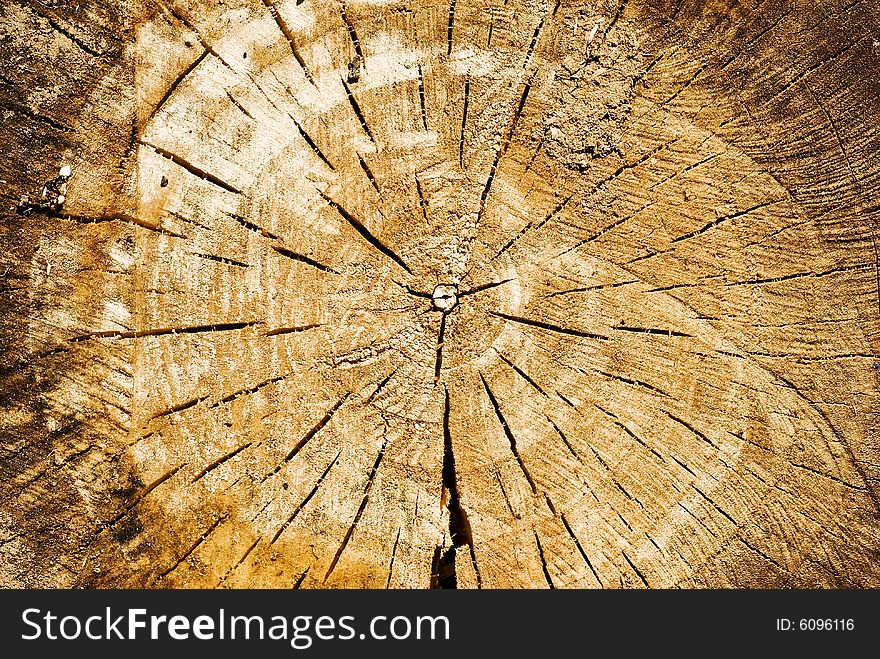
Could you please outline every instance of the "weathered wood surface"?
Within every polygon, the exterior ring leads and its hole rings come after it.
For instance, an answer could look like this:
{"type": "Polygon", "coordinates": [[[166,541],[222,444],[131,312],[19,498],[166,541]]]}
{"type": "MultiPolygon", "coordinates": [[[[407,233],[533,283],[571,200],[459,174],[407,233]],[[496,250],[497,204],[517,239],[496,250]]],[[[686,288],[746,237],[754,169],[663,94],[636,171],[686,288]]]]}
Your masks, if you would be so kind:
{"type": "Polygon", "coordinates": [[[197,587],[843,587],[880,585],[878,513],[878,290],[880,6],[874,1],[518,0],[258,0],[47,3],[5,0],[0,8],[0,192],[3,196],[0,571],[2,585],[197,587]],[[28,206],[64,164],[73,168],[61,211],[28,206]]]}

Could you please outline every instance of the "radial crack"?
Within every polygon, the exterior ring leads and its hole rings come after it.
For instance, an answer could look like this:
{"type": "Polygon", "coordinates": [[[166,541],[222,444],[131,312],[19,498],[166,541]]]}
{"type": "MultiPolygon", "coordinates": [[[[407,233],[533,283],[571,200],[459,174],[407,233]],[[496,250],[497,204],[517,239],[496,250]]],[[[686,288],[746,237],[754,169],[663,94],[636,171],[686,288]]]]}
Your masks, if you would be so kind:
{"type": "Polygon", "coordinates": [[[619,420],[617,416],[609,411],[594,403],[594,406],[609,418],[611,419],[615,426],[622,430],[635,441],[647,449],[662,462],[664,461],[662,455],[655,449],[649,445],[619,420]]]}
{"type": "Polygon", "coordinates": [[[566,328],[541,321],[514,316],[498,312],[489,312],[493,315],[515,323],[521,324],[538,328],[557,333],[602,341],[608,341],[609,337],[579,330],[576,329],[566,328]]]}
{"type": "Polygon", "coordinates": [[[310,136],[295,118],[288,113],[288,116],[295,126],[300,135],[310,148],[331,171],[336,171],[336,169],[323,152],[318,146],[314,139],[310,136]]]}
{"type": "Polygon", "coordinates": [[[225,190],[234,194],[241,195],[242,191],[214,175],[202,169],[186,160],[174,153],[142,140],[138,140],[138,143],[145,147],[153,149],[156,153],[170,160],[190,173],[225,190]]]}
{"type": "Polygon", "coordinates": [[[185,553],[170,567],[161,573],[160,578],[163,578],[167,576],[172,572],[201,546],[219,525],[224,521],[225,517],[221,516],[207,529],[185,553]]]}
{"type": "Polygon", "coordinates": [[[388,384],[395,374],[397,373],[398,369],[396,368],[378,384],[376,389],[369,397],[364,403],[364,406],[370,405],[380,394],[388,384]]]}
{"type": "Polygon", "coordinates": [[[381,190],[375,176],[367,163],[361,155],[357,154],[360,165],[376,192],[381,196],[381,190]]]}
{"type": "Polygon", "coordinates": [[[514,279],[506,279],[499,282],[493,282],[481,285],[471,289],[458,293],[458,297],[459,299],[501,286],[516,280],[514,279]]]}
{"type": "Polygon", "coordinates": [[[670,412],[662,411],[669,419],[682,426],[699,439],[708,444],[717,450],[721,449],[710,439],[703,433],[699,431],[690,424],[682,419],[669,413],[670,412]]]}
{"type": "Polygon", "coordinates": [[[277,246],[272,246],[272,249],[279,254],[285,257],[305,264],[322,271],[338,275],[342,273],[328,266],[303,255],[297,253],[291,250],[277,246]]]}
{"type": "Polygon", "coordinates": [[[396,553],[400,537],[401,527],[399,527],[396,535],[394,544],[392,548],[392,553],[388,573],[386,584],[386,589],[390,589],[391,580],[393,575],[394,565],[396,557],[396,553]]]}
{"type": "Polygon", "coordinates": [[[436,346],[434,376],[435,383],[439,381],[442,364],[442,353],[444,342],[444,338],[446,326],[447,313],[442,313],[441,317],[436,346]]]}
{"type": "Polygon", "coordinates": [[[289,334],[292,333],[300,333],[322,327],[322,324],[310,324],[304,326],[284,327],[271,330],[266,332],[265,336],[269,337],[289,334]]]}
{"type": "Polygon", "coordinates": [[[456,0],[451,0],[450,8],[448,17],[447,38],[447,56],[451,56],[453,45],[454,23],[455,18],[456,0]]]}
{"type": "Polygon", "coordinates": [[[169,235],[181,239],[187,239],[188,237],[184,235],[162,227],[157,225],[153,225],[142,219],[121,213],[113,215],[103,216],[88,216],[64,213],[60,216],[66,220],[82,224],[95,224],[120,222],[140,227],[161,235],[169,235]]]}
{"type": "Polygon", "coordinates": [[[205,59],[210,52],[208,49],[204,49],[202,53],[176,78],[168,88],[153,110],[149,118],[144,124],[145,126],[149,124],[150,120],[162,109],[180,85],[205,59]]]}
{"type": "Polygon", "coordinates": [[[402,258],[369,231],[365,226],[343,207],[328,196],[324,192],[319,190],[321,197],[351,226],[372,246],[377,250],[392,260],[408,273],[412,275],[412,271],[402,258]]]}
{"type": "Polygon", "coordinates": [[[457,588],[457,579],[455,565],[456,550],[464,545],[468,546],[479,584],[480,580],[474,553],[472,533],[468,517],[461,504],[456,466],[450,427],[450,399],[448,388],[444,385],[443,437],[444,443],[442,474],[442,485],[447,495],[446,506],[449,516],[449,534],[452,545],[446,552],[442,552],[442,547],[438,547],[440,555],[435,564],[436,584],[439,588],[457,588]]]}
{"type": "Polygon", "coordinates": [[[354,26],[347,14],[347,3],[343,0],[340,3],[341,16],[346,27],[355,50],[356,56],[363,61],[364,57],[360,41],[354,26]]]}
{"type": "Polygon", "coordinates": [[[257,538],[249,547],[238,561],[232,566],[229,569],[217,584],[218,587],[225,583],[234,572],[247,558],[253,551],[260,542],[261,538],[257,538]]]}
{"type": "Polygon", "coordinates": [[[643,574],[631,559],[627,555],[623,550],[621,553],[626,561],[645,586],[645,588],[651,588],[647,580],[643,574]]]}
{"type": "Polygon", "coordinates": [[[368,124],[361,108],[356,98],[344,78],[341,81],[352,109],[362,128],[373,144],[377,144],[372,132],[368,124]]]}
{"type": "Polygon", "coordinates": [[[345,536],[330,565],[324,578],[324,584],[329,579],[339,560],[352,536],[355,529],[368,503],[370,491],[373,485],[375,477],[388,444],[388,438],[386,437],[379,452],[368,478],[363,494],[361,502],[356,514],[345,536]]]}
{"type": "Polygon", "coordinates": [[[654,335],[674,337],[684,337],[693,338],[693,335],[674,330],[661,329],[657,328],[648,328],[628,326],[618,326],[620,325],[611,327],[616,331],[622,331],[636,333],[644,333],[654,335]]]}
{"type": "Polygon", "coordinates": [[[211,405],[211,409],[217,408],[221,405],[231,402],[240,396],[253,394],[268,386],[282,381],[289,377],[293,373],[288,373],[284,375],[277,376],[245,389],[238,390],[224,397],[211,405]]]}
{"type": "Polygon", "coordinates": [[[428,210],[428,205],[421,182],[416,173],[415,178],[416,187],[419,198],[419,204],[426,227],[429,226],[429,221],[427,212],[428,210]]]}
{"type": "Polygon", "coordinates": [[[132,339],[147,337],[186,334],[212,333],[217,332],[236,331],[262,324],[260,321],[243,322],[184,327],[162,328],[158,329],[134,331],[112,331],[96,332],[67,339],[69,343],[78,343],[97,338],[132,339]]]}
{"type": "Polygon", "coordinates": [[[99,534],[108,528],[113,526],[122,519],[144,499],[148,495],[162,484],[169,480],[187,465],[184,463],[175,467],[165,474],[154,481],[148,486],[128,504],[98,532],[99,534]]]}
{"type": "Polygon", "coordinates": [[[321,420],[300,439],[294,446],[279,465],[263,479],[263,481],[280,472],[283,466],[294,458],[302,448],[322,430],[332,419],[336,413],[348,399],[351,394],[345,394],[332,406],[321,420]]]}
{"type": "Polygon", "coordinates": [[[278,240],[281,238],[273,233],[254,223],[249,221],[242,217],[234,213],[226,212],[227,216],[246,229],[257,233],[271,240],[278,240]]]}
{"type": "Polygon", "coordinates": [[[675,238],[670,242],[675,243],[682,242],[698,236],[728,221],[739,218],[761,209],[786,201],[784,200],[776,200],[755,205],[747,209],[743,210],[724,216],[720,217],[713,221],[708,223],[701,228],[684,235],[675,238]]]}
{"type": "Polygon", "coordinates": [[[194,407],[208,398],[208,396],[202,396],[179,404],[165,410],[157,413],[150,417],[150,421],[169,416],[185,411],[194,407]]]}
{"type": "Polygon", "coordinates": [[[229,453],[215,460],[208,465],[192,479],[191,484],[194,484],[213,470],[219,467],[226,462],[230,460],[243,451],[252,446],[253,442],[248,442],[229,453]]]}
{"type": "Polygon", "coordinates": [[[572,194],[561,203],[547,216],[537,224],[533,221],[528,223],[497,252],[492,258],[492,261],[499,257],[511,248],[521,238],[531,231],[539,229],[555,217],[566,207],[573,197],[572,194]]]}
{"type": "Polygon", "coordinates": [[[586,564],[592,573],[599,585],[604,588],[604,585],[577,537],[574,533],[564,514],[560,515],[560,516],[564,526],[586,564]]]}
{"type": "Polygon", "coordinates": [[[465,78],[464,96],[462,118],[459,147],[459,155],[460,169],[464,170],[464,157],[465,135],[467,123],[469,107],[470,87],[470,78],[469,76],[465,78]]]}
{"type": "Polygon", "coordinates": [[[537,546],[544,576],[548,586],[551,589],[556,589],[549,572],[544,553],[544,550],[539,537],[537,531],[533,530],[533,532],[537,546]]]}
{"type": "Polygon", "coordinates": [[[330,471],[337,461],[341,454],[341,451],[339,451],[321,475],[312,489],[297,507],[285,522],[279,529],[271,540],[270,544],[274,544],[295,519],[299,513],[308,503],[314,496],[330,471]]]}
{"type": "Polygon", "coordinates": [[[648,383],[639,380],[627,378],[622,376],[599,370],[595,371],[595,372],[603,376],[629,385],[643,388],[668,398],[670,397],[668,393],[648,383]]]}
{"type": "Polygon", "coordinates": [[[496,352],[502,360],[516,372],[521,377],[544,397],[549,397],[547,393],[526,373],[503,354],[496,349],[496,352]]]}
{"type": "Polygon", "coordinates": [[[297,579],[293,585],[293,589],[300,589],[301,586],[309,572],[310,568],[309,566],[297,579]]]}
{"type": "Polygon", "coordinates": [[[282,34],[288,43],[292,54],[299,65],[308,81],[314,86],[316,86],[315,81],[305,63],[296,45],[293,34],[289,27],[278,10],[274,0],[263,0],[263,4],[267,7],[282,34]]]}
{"type": "Polygon", "coordinates": [[[419,77],[419,94],[421,114],[422,121],[425,132],[429,132],[426,101],[425,82],[424,75],[421,62],[418,67],[419,77]]]}
{"type": "Polygon", "coordinates": [[[555,0],[554,6],[549,14],[542,16],[534,32],[524,61],[523,68],[528,69],[533,55],[539,40],[541,32],[547,19],[556,15],[561,4],[561,0],[555,0]]]}
{"type": "Polygon", "coordinates": [[[531,83],[525,83],[523,92],[519,103],[508,128],[501,143],[496,151],[495,157],[488,177],[480,199],[480,206],[477,224],[479,225],[485,211],[487,200],[491,191],[492,185],[501,162],[511,142],[519,120],[524,109],[531,87],[531,83]]]}
{"type": "Polygon", "coordinates": [[[549,416],[544,416],[573,457],[584,466],[586,466],[581,457],[575,450],[569,439],[549,416]]]}
{"type": "Polygon", "coordinates": [[[235,267],[246,268],[253,267],[246,263],[224,257],[196,252],[190,252],[191,255],[214,262],[235,267]]]}
{"type": "Polygon", "coordinates": [[[484,376],[480,372],[480,378],[485,390],[494,410],[496,416],[501,425],[510,445],[511,451],[522,471],[533,493],[537,495],[537,488],[535,483],[525,465],[520,455],[517,445],[516,439],[511,430],[500,408],[498,401],[491,390],[484,376]]]}

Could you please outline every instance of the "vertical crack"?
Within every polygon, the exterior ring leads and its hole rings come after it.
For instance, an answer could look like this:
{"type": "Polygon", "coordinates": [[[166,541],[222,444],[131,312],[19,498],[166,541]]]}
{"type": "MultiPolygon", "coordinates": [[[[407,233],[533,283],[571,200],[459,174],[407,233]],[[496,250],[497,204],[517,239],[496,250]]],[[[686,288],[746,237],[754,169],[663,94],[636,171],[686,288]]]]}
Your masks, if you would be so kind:
{"type": "Polygon", "coordinates": [[[467,123],[469,106],[470,84],[470,77],[468,76],[465,81],[464,96],[463,110],[460,137],[459,152],[460,168],[464,170],[464,153],[465,135],[467,123]]]}
{"type": "Polygon", "coordinates": [[[452,0],[451,2],[448,21],[447,38],[448,41],[447,56],[451,55],[453,44],[454,20],[455,11],[456,5],[456,0],[452,0]]]}
{"type": "Polygon", "coordinates": [[[446,325],[447,313],[442,313],[436,347],[434,378],[435,383],[439,382],[442,365],[442,353],[444,342],[444,338],[446,325]]]}
{"type": "Polygon", "coordinates": [[[545,557],[544,550],[537,532],[533,530],[534,535],[538,550],[544,576],[549,588],[552,589],[556,589],[549,572],[545,557]]]}
{"type": "Polygon", "coordinates": [[[427,212],[428,210],[428,206],[426,198],[420,180],[416,173],[415,178],[416,187],[419,198],[419,205],[422,212],[423,218],[425,222],[425,227],[429,226],[429,221],[427,212]]]}
{"type": "Polygon", "coordinates": [[[446,506],[449,516],[449,534],[451,546],[444,551],[442,546],[436,548],[432,573],[432,588],[442,588],[453,589],[458,588],[455,561],[457,549],[468,546],[479,588],[481,584],[481,580],[475,557],[472,532],[467,515],[461,504],[456,467],[450,428],[450,399],[448,390],[444,384],[444,406],[443,421],[444,453],[442,471],[442,481],[446,506]]]}
{"type": "Polygon", "coordinates": [[[428,132],[428,126],[426,102],[425,81],[422,66],[420,63],[418,67],[419,75],[419,94],[421,111],[422,121],[425,132],[428,132]]]}
{"type": "Polygon", "coordinates": [[[396,553],[400,537],[401,529],[399,526],[396,536],[394,544],[392,550],[392,554],[390,562],[388,575],[386,583],[386,589],[390,588],[391,581],[393,573],[395,560],[396,558],[396,553]]]}

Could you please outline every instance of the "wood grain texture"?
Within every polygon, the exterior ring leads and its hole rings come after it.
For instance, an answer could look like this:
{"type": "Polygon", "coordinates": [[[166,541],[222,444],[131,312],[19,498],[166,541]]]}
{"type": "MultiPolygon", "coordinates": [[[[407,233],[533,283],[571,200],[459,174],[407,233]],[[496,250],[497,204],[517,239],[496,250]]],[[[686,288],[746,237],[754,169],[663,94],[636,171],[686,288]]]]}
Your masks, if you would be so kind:
{"type": "Polygon", "coordinates": [[[880,8],[873,2],[634,0],[249,0],[80,4],[80,11],[22,0],[5,4],[0,81],[3,219],[0,584],[33,586],[386,588],[873,587],[880,585],[878,507],[878,184],[877,77],[880,72],[880,8]],[[17,203],[23,194],[35,195],[67,163],[73,170],[62,210],[35,213],[17,203]]]}

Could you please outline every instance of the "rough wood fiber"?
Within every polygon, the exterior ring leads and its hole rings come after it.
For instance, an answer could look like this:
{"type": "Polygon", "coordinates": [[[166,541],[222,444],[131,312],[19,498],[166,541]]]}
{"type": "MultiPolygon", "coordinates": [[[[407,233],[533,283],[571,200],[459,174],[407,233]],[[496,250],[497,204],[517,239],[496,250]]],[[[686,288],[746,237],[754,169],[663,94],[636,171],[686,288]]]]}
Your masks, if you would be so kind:
{"type": "Polygon", "coordinates": [[[0,583],[7,586],[290,587],[843,587],[880,585],[878,522],[878,251],[880,8],[875,1],[261,0],[44,3],[8,0],[0,8],[0,193],[3,197],[0,583]],[[57,212],[18,204],[24,193],[34,199],[64,164],[73,168],[63,208],[57,212]]]}

